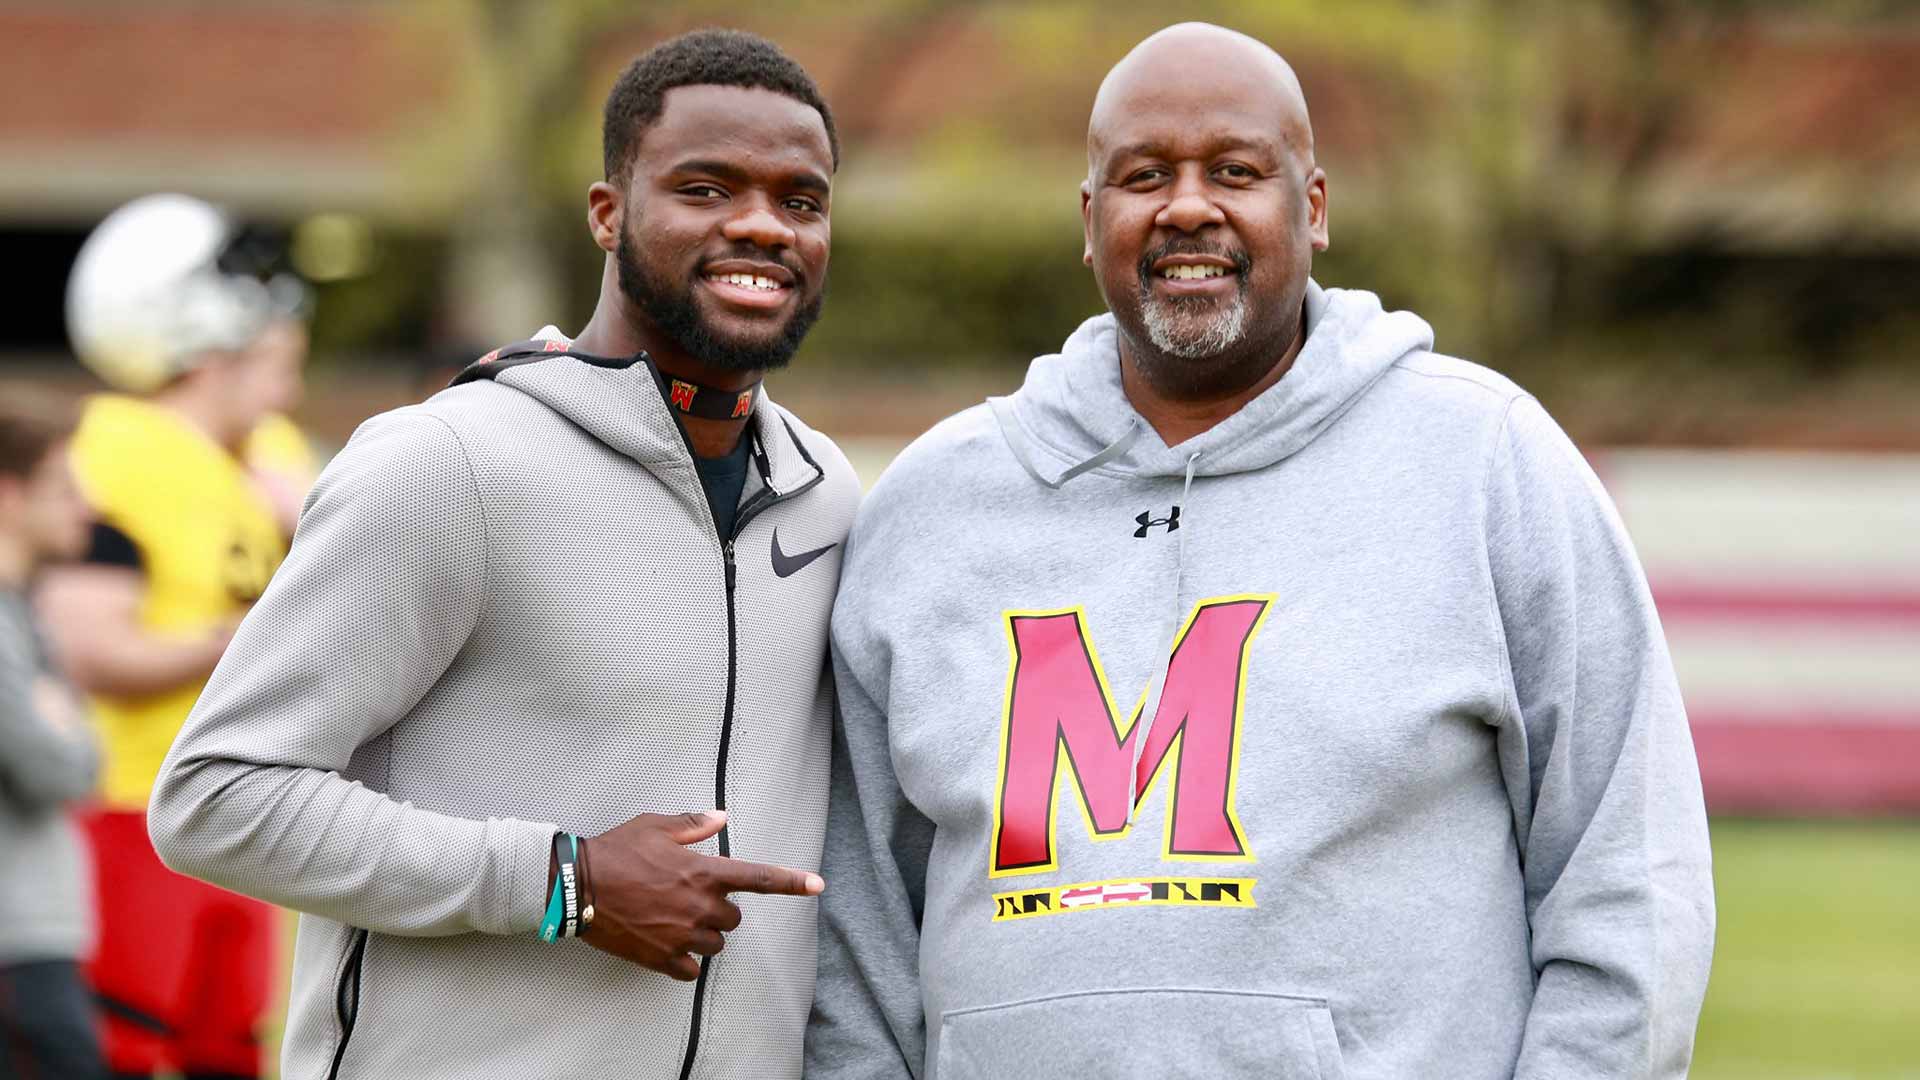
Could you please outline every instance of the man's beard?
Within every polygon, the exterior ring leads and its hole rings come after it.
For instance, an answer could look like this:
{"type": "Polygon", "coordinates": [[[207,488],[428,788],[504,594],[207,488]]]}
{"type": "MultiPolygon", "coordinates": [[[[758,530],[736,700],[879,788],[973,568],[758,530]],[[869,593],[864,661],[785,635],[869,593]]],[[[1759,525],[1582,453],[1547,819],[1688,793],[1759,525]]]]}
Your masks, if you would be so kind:
{"type": "Polygon", "coordinates": [[[1191,361],[1219,356],[1240,343],[1247,329],[1247,278],[1251,259],[1243,252],[1212,252],[1195,244],[1175,241],[1144,254],[1139,263],[1139,297],[1142,322],[1155,349],[1168,356],[1191,361]],[[1153,291],[1154,263],[1172,254],[1216,254],[1230,259],[1235,263],[1237,287],[1232,299],[1224,303],[1208,297],[1160,297],[1153,291]]]}
{"type": "Polygon", "coordinates": [[[733,341],[716,334],[703,317],[692,294],[693,282],[675,284],[652,277],[637,259],[627,232],[623,227],[616,253],[619,286],[627,298],[665,335],[688,356],[714,368],[735,371],[771,370],[785,367],[822,311],[824,292],[794,312],[778,334],[770,339],[752,342],[733,341]]]}

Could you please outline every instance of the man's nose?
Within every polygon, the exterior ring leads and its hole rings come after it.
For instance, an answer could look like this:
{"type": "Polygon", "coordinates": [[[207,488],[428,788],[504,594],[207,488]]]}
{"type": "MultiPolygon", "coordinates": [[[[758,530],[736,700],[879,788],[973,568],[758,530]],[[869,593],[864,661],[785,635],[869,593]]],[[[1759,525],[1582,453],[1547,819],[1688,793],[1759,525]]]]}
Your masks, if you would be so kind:
{"type": "Polygon", "coordinates": [[[756,206],[729,220],[723,227],[723,235],[727,240],[735,242],[745,241],[765,249],[779,249],[793,246],[796,238],[794,231],[770,207],[756,206]]]}
{"type": "Polygon", "coordinates": [[[1169,200],[1156,217],[1155,224],[1160,227],[1174,229],[1184,233],[1194,233],[1207,226],[1224,224],[1226,216],[1210,196],[1203,171],[1196,169],[1184,169],[1179,172],[1169,193],[1169,200]]]}

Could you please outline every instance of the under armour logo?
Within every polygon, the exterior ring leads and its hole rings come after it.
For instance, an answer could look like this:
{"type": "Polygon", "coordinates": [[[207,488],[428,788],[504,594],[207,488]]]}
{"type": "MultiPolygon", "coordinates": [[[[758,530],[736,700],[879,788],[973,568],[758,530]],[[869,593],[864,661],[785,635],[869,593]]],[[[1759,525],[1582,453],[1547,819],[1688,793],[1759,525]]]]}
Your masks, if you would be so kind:
{"type": "Polygon", "coordinates": [[[1134,518],[1139,527],[1133,533],[1134,538],[1145,538],[1151,528],[1164,525],[1169,533],[1180,528],[1180,507],[1175,504],[1166,518],[1153,518],[1150,511],[1143,511],[1134,518]]]}

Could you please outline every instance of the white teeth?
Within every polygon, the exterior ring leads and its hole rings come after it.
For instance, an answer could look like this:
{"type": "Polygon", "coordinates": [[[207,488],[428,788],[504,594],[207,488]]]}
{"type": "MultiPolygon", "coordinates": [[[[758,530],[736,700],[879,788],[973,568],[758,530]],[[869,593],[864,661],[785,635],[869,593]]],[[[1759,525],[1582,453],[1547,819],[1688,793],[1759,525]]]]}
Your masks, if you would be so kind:
{"type": "Polygon", "coordinates": [[[1162,271],[1163,278],[1177,280],[1211,278],[1227,274],[1226,268],[1209,265],[1173,265],[1162,271]]]}
{"type": "Polygon", "coordinates": [[[784,287],[770,277],[736,272],[721,274],[709,275],[709,280],[717,282],[727,283],[763,291],[773,291],[784,287]]]}

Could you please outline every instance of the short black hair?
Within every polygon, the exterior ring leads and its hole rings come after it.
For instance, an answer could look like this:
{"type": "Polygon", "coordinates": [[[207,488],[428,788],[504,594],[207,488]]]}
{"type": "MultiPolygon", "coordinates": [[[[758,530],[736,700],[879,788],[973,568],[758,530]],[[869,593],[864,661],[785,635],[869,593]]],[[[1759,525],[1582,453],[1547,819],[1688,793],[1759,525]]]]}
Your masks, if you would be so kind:
{"type": "Polygon", "coordinates": [[[839,163],[839,146],[831,111],[809,74],[774,43],[758,35],[735,30],[707,28],[688,32],[660,43],[631,62],[619,76],[605,103],[603,126],[604,169],[607,180],[625,179],[641,138],[663,113],[666,92],[685,85],[712,85],[767,89],[785,95],[815,109],[823,120],[836,170],[839,163]]]}

